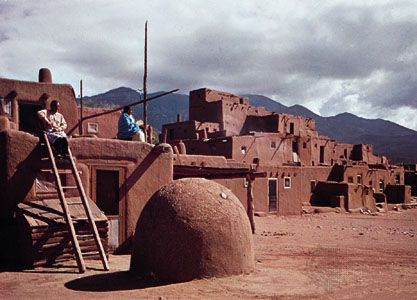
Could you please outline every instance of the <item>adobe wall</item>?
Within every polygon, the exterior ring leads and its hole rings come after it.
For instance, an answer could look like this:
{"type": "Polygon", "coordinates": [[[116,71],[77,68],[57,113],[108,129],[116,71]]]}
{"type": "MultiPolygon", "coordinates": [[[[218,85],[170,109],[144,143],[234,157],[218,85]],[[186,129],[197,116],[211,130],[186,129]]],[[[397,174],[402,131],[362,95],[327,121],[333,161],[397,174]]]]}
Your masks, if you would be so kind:
{"type": "Polygon", "coordinates": [[[18,127],[19,121],[18,107],[19,103],[32,103],[41,105],[45,108],[49,108],[50,102],[53,100],[57,100],[61,103],[60,111],[64,116],[68,124],[68,128],[70,128],[76,124],[78,120],[77,109],[74,90],[72,88],[70,84],[62,84],[44,83],[14,80],[8,79],[0,78],[0,97],[4,97],[6,101],[12,101],[12,114],[11,119],[18,127]]]}
{"type": "Polygon", "coordinates": [[[73,154],[77,157],[77,161],[87,166],[91,173],[94,168],[100,168],[121,170],[125,170],[125,179],[120,189],[121,197],[126,199],[126,210],[125,214],[126,224],[126,232],[127,236],[133,235],[137,220],[144,206],[148,200],[159,188],[172,180],[173,176],[173,167],[172,149],[167,145],[162,144],[155,147],[146,143],[106,139],[86,138],[70,139],[70,144],[73,154]]]}
{"type": "Polygon", "coordinates": [[[33,135],[15,130],[5,130],[0,133],[0,194],[0,219],[7,223],[12,218],[16,205],[24,200],[29,198],[34,193],[33,186],[37,173],[40,167],[40,150],[38,146],[39,139],[33,135]]]}
{"type": "MultiPolygon", "coordinates": [[[[83,124],[83,135],[92,135],[96,136],[100,138],[116,138],[118,129],[118,122],[121,112],[120,110],[116,112],[99,117],[95,117],[84,121],[83,124]]],[[[83,116],[84,118],[88,116],[108,111],[110,109],[83,107],[83,116]]],[[[79,129],[77,127],[72,134],[79,134],[79,129]]],[[[78,115],[81,115],[79,107],[78,109],[78,115]]]]}
{"type": "Polygon", "coordinates": [[[233,148],[231,158],[239,162],[254,163],[256,159],[261,164],[281,164],[288,161],[292,162],[292,141],[289,139],[282,139],[280,134],[257,133],[254,135],[245,135],[232,137],[232,145],[228,145],[233,148]]]}
{"type": "MultiPolygon", "coordinates": [[[[92,197],[93,191],[91,185],[94,168],[124,170],[125,178],[120,189],[120,193],[126,200],[126,210],[124,214],[126,221],[126,228],[127,236],[133,234],[137,219],[144,205],[154,192],[173,178],[172,148],[167,145],[160,145],[155,147],[146,143],[94,138],[71,138],[69,142],[72,152],[77,160],[77,165],[82,172],[82,180],[88,196],[92,197]]],[[[11,219],[16,205],[20,202],[34,198],[36,193],[34,183],[40,169],[46,165],[40,161],[42,152],[38,144],[39,139],[31,134],[14,130],[0,131],[0,168],[0,218],[6,222],[11,219]]]]}

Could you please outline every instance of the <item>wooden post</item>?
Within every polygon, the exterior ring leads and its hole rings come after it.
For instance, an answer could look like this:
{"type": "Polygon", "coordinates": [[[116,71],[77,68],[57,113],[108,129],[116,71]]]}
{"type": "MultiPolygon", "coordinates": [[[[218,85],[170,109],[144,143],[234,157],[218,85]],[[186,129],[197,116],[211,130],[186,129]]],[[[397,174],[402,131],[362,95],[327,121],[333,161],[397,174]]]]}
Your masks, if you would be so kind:
{"type": "Polygon", "coordinates": [[[166,127],[163,134],[163,143],[167,143],[167,135],[168,133],[166,127]]]}
{"type": "Polygon", "coordinates": [[[147,131],[147,124],[148,126],[147,117],[147,24],[148,22],[146,20],[145,25],[145,29],[144,50],[144,65],[143,86],[143,106],[144,104],[143,111],[143,116],[145,139],[146,142],[149,142],[149,139],[147,131]]]}
{"type": "Polygon", "coordinates": [[[247,212],[249,220],[251,225],[252,233],[255,234],[255,230],[254,213],[254,205],[252,188],[253,180],[252,176],[249,173],[248,175],[247,173],[246,178],[248,184],[247,189],[247,212]]]}
{"type": "Polygon", "coordinates": [[[79,134],[82,135],[83,135],[83,87],[82,80],[80,80],[80,115],[79,130],[79,134]]]}

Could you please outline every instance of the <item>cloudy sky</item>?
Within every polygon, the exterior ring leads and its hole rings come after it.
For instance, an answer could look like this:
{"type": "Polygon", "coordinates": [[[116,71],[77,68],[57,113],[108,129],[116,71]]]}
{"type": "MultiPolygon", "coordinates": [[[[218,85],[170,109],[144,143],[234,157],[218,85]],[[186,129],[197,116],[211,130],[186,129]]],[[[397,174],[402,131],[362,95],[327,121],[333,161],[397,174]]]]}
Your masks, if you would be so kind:
{"type": "Polygon", "coordinates": [[[417,1],[374,1],[244,0],[201,1],[196,0],[110,1],[106,0],[76,1],[34,1],[0,0],[0,77],[37,81],[38,68],[50,67],[55,82],[72,84],[79,94],[79,80],[83,79],[85,95],[93,95],[121,86],[141,89],[143,72],[144,21],[149,20],[148,39],[148,90],[154,91],[178,88],[185,94],[195,88],[206,87],[242,94],[250,93],[268,96],[286,105],[301,104],[321,115],[328,116],[347,111],[366,118],[384,118],[417,130],[417,1]]]}

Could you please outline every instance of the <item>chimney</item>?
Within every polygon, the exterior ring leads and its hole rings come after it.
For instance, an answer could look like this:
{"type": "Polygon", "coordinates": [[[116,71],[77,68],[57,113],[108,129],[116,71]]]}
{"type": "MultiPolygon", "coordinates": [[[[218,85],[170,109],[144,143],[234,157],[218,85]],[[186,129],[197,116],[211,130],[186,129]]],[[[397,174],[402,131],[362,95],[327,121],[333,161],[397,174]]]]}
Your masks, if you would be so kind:
{"type": "Polygon", "coordinates": [[[52,77],[51,72],[50,70],[46,68],[43,68],[39,70],[38,82],[39,81],[41,83],[52,83],[52,77]]]}

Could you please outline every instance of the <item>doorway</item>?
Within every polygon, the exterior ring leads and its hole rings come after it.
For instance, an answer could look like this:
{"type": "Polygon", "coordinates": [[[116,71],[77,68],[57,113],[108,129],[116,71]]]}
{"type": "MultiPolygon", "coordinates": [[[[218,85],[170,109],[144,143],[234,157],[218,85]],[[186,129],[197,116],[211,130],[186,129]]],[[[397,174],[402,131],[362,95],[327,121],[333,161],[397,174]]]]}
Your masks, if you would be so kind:
{"type": "Polygon", "coordinates": [[[269,210],[270,212],[274,211],[278,211],[278,196],[277,192],[278,180],[274,178],[270,179],[268,179],[268,202],[269,210]]]}
{"type": "Polygon", "coordinates": [[[324,164],[324,159],[325,161],[324,157],[325,153],[324,152],[325,148],[324,146],[320,146],[320,161],[319,159],[320,164],[324,164]]]}
{"type": "Polygon", "coordinates": [[[19,124],[19,130],[27,132],[36,135],[38,135],[41,130],[40,122],[37,116],[37,112],[43,108],[41,104],[32,103],[24,102],[19,101],[18,105],[19,109],[18,108],[19,124]]]}
{"type": "Polygon", "coordinates": [[[108,219],[109,224],[108,237],[108,247],[113,250],[119,247],[125,240],[125,222],[124,217],[125,205],[125,201],[123,197],[122,198],[120,189],[124,179],[124,169],[113,167],[98,166],[93,168],[92,173],[92,189],[93,199],[100,210],[102,210],[108,219]]]}

